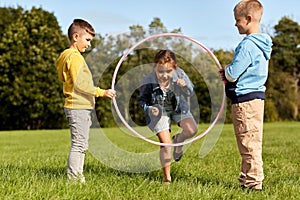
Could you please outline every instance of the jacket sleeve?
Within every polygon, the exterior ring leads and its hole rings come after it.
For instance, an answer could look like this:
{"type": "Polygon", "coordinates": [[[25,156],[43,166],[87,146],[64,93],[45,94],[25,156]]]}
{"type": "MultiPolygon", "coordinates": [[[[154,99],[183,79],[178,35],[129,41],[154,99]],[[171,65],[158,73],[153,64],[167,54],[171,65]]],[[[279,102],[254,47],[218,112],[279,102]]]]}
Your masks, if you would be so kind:
{"type": "Polygon", "coordinates": [[[177,71],[176,69],[176,74],[173,75],[173,80],[175,83],[178,78],[180,79],[184,79],[186,83],[186,86],[180,89],[185,93],[185,94],[190,96],[191,95],[194,93],[194,86],[193,84],[186,73],[180,68],[179,67],[177,71]]]}
{"type": "Polygon", "coordinates": [[[140,89],[140,94],[138,98],[138,102],[140,106],[144,111],[145,112],[147,112],[148,107],[150,106],[151,98],[151,84],[149,83],[147,83],[147,78],[144,76],[142,79],[142,81],[140,89]]]}

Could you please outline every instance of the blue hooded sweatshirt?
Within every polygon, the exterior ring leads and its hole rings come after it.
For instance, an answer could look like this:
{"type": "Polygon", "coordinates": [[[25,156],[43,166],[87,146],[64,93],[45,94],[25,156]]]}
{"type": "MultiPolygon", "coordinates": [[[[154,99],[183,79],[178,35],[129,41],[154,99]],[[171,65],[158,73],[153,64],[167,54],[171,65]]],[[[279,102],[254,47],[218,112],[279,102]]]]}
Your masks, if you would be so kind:
{"type": "Polygon", "coordinates": [[[226,87],[226,95],[231,99],[232,103],[239,103],[249,101],[255,99],[265,99],[265,91],[266,89],[264,85],[267,79],[268,75],[268,62],[270,59],[272,48],[272,41],[269,35],[262,33],[252,34],[245,37],[240,43],[235,50],[234,58],[232,62],[226,67],[225,72],[225,76],[227,80],[226,87]]]}

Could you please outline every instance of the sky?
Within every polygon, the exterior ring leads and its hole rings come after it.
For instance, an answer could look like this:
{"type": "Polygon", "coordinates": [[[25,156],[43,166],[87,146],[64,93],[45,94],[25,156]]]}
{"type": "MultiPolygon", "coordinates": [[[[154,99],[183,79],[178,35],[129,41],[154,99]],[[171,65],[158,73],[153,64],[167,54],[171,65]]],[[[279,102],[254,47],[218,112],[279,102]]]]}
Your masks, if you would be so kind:
{"type": "MultiPolygon", "coordinates": [[[[86,1],[80,0],[65,1],[59,0],[0,0],[0,7],[15,7],[20,6],[26,10],[30,10],[34,6],[53,13],[56,17],[60,25],[63,32],[66,33],[69,26],[72,22],[74,18],[81,18],[86,20],[92,24],[96,31],[102,35],[114,35],[129,32],[129,27],[133,25],[140,25],[146,30],[154,18],[158,17],[170,32],[174,29],[181,28],[182,34],[190,37],[198,41],[211,49],[218,49],[233,50],[244,36],[239,34],[234,24],[233,8],[240,0],[146,0],[90,0],[86,1]]],[[[261,23],[262,30],[266,30],[269,34],[273,35],[273,28],[279,21],[282,17],[286,16],[299,23],[300,23],[300,0],[260,0],[264,7],[264,12],[261,23]]]]}

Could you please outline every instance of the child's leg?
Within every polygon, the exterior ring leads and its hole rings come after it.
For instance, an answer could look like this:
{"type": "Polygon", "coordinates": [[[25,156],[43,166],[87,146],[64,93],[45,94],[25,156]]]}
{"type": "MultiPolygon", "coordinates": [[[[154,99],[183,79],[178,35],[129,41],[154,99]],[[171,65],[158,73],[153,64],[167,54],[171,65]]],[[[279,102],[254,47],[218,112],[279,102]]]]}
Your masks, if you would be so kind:
{"type": "MultiPolygon", "coordinates": [[[[169,180],[171,181],[170,169],[171,167],[171,147],[169,146],[161,146],[160,149],[160,161],[162,166],[163,172],[164,180],[169,180]]],[[[171,143],[170,134],[169,130],[166,130],[159,132],[157,135],[159,139],[160,142],[163,143],[169,144],[171,143]]]]}
{"type": "Polygon", "coordinates": [[[71,146],[68,158],[68,161],[67,174],[69,178],[74,179],[80,178],[83,183],[84,181],[83,170],[85,154],[87,149],[88,149],[88,144],[89,132],[91,124],[91,111],[89,110],[81,110],[69,109],[65,109],[65,112],[68,119],[69,120],[71,136],[71,146]]]}
{"type": "MultiPolygon", "coordinates": [[[[196,123],[194,119],[192,118],[185,118],[179,122],[179,126],[182,128],[182,132],[179,134],[178,134],[176,138],[177,142],[178,143],[182,142],[187,139],[192,137],[198,132],[198,128],[196,123]]],[[[182,151],[182,146],[178,146],[177,148],[176,146],[176,153],[180,153],[178,152],[182,151]]]]}
{"type": "Polygon", "coordinates": [[[263,119],[264,101],[257,99],[251,101],[232,105],[232,112],[234,128],[238,147],[242,160],[241,173],[239,179],[242,186],[249,187],[254,187],[254,189],[262,189],[262,182],[264,178],[263,170],[262,151],[262,141],[263,119]]]}

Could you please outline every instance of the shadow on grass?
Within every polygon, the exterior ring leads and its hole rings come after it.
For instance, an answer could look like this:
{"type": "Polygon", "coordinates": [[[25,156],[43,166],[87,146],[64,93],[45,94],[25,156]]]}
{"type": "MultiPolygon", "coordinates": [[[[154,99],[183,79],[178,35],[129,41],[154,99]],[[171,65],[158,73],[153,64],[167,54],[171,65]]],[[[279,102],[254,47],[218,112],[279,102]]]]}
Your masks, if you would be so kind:
{"type": "MultiPolygon", "coordinates": [[[[128,178],[134,180],[147,180],[150,182],[157,182],[160,184],[163,180],[163,175],[162,170],[158,170],[150,172],[140,173],[135,173],[125,172],[110,168],[101,164],[97,165],[93,163],[87,163],[85,166],[85,172],[91,174],[91,176],[97,176],[99,179],[102,176],[118,177],[128,178]]],[[[229,182],[220,178],[207,175],[202,176],[198,176],[192,175],[188,172],[183,169],[174,167],[171,173],[172,178],[172,182],[177,184],[177,183],[186,185],[190,185],[195,186],[193,185],[211,186],[215,185],[216,186],[229,189],[240,189],[238,182],[229,182]]]]}

